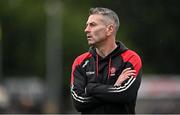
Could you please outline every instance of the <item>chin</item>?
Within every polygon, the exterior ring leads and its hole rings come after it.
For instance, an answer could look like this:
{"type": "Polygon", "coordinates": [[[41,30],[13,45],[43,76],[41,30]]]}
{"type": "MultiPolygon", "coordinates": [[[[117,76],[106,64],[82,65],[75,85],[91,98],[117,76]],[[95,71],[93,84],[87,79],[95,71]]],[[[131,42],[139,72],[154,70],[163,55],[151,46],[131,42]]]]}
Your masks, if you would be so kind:
{"type": "Polygon", "coordinates": [[[95,45],[93,44],[95,43],[89,42],[87,43],[91,46],[95,45]]]}
{"type": "Polygon", "coordinates": [[[90,44],[88,45],[96,48],[96,44],[90,44]]]}

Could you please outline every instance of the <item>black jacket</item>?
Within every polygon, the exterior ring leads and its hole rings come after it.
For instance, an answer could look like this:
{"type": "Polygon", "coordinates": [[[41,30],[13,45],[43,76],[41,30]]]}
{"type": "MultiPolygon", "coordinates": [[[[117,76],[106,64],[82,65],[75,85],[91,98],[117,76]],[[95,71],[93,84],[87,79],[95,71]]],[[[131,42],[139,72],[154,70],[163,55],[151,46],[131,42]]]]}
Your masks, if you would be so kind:
{"type": "Polygon", "coordinates": [[[122,113],[134,114],[135,110],[136,100],[138,91],[141,81],[141,69],[142,65],[140,57],[133,51],[125,47],[121,42],[117,42],[118,47],[114,51],[104,58],[102,58],[96,53],[95,48],[91,47],[89,52],[87,52],[77,57],[74,62],[72,67],[71,80],[71,93],[74,105],[78,112],[85,113],[85,114],[94,113],[122,113]],[[131,77],[122,83],[122,85],[118,87],[114,85],[117,79],[123,70],[129,67],[136,70],[136,77],[131,77]]]}

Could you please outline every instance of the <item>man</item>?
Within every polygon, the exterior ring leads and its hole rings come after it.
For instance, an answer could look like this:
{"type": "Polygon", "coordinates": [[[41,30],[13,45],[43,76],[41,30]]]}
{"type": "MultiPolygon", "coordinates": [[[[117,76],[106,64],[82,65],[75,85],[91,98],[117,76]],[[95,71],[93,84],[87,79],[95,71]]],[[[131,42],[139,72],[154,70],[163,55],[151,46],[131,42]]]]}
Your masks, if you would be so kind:
{"type": "Polygon", "coordinates": [[[141,66],[142,66],[140,57],[133,51],[124,46],[121,42],[116,42],[116,34],[118,30],[119,26],[119,20],[117,14],[113,11],[109,9],[105,8],[97,8],[91,8],[89,17],[86,24],[85,32],[87,36],[87,40],[89,45],[91,46],[89,51],[77,57],[74,62],[72,67],[71,80],[71,92],[74,105],[77,110],[83,114],[97,113],[106,114],[118,113],[129,114],[135,114],[135,108],[137,95],[141,80],[141,66]]]}

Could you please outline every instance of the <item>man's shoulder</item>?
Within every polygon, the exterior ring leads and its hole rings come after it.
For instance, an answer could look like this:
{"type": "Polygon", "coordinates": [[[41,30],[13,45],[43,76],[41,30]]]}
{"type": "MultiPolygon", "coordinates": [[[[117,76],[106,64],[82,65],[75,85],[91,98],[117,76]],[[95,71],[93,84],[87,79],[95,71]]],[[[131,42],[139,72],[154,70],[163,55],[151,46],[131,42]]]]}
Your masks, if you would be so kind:
{"type": "Polygon", "coordinates": [[[86,52],[76,57],[75,62],[79,64],[81,63],[86,59],[90,58],[92,55],[90,52],[86,52]]]}
{"type": "Polygon", "coordinates": [[[121,54],[121,55],[124,60],[128,60],[134,58],[140,60],[141,60],[141,59],[138,53],[132,50],[129,49],[127,50],[121,54]]]}

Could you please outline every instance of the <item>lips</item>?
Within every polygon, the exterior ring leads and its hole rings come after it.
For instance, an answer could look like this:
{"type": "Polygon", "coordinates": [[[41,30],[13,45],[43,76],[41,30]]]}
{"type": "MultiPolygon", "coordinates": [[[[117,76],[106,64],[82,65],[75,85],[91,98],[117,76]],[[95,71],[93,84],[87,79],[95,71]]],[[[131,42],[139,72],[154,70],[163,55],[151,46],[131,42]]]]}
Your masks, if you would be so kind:
{"type": "Polygon", "coordinates": [[[88,40],[89,40],[93,37],[92,36],[88,34],[89,35],[86,35],[88,40]]]}
{"type": "Polygon", "coordinates": [[[91,38],[91,35],[87,35],[87,38],[91,38]]]}

